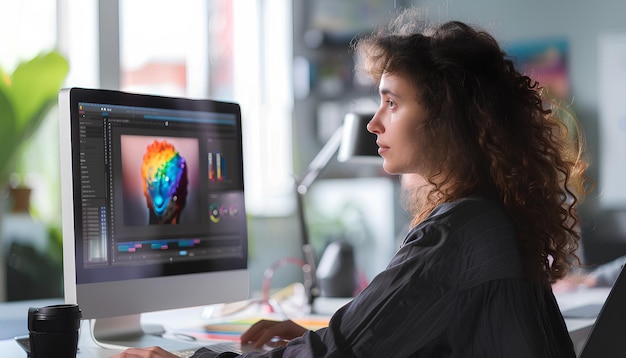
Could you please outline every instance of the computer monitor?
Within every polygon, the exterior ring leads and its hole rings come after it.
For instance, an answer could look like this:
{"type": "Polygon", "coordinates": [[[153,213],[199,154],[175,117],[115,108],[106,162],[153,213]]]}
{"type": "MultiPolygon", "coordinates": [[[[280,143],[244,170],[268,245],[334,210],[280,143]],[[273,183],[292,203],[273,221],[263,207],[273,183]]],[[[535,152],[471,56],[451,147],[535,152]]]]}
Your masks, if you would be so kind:
{"type": "Polygon", "coordinates": [[[65,302],[79,304],[84,319],[91,320],[94,340],[119,346],[154,346],[151,336],[143,334],[139,319],[141,313],[248,299],[247,234],[244,194],[241,113],[238,104],[215,101],[134,94],[107,90],[72,88],[60,90],[59,97],[65,302]]]}

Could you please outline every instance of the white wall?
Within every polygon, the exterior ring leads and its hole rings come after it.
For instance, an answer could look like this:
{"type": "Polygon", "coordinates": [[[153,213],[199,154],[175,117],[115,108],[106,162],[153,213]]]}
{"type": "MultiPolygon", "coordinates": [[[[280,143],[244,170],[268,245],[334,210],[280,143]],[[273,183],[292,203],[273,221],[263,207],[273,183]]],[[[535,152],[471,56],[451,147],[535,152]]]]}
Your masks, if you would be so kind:
{"type": "MultiPolygon", "coordinates": [[[[427,11],[429,18],[437,21],[460,20],[480,26],[490,31],[502,45],[516,41],[560,37],[568,39],[569,48],[569,66],[574,108],[586,132],[587,144],[591,162],[591,167],[589,172],[596,184],[596,189],[586,200],[582,208],[584,230],[586,234],[585,242],[626,242],[626,233],[621,219],[626,211],[626,202],[609,210],[600,207],[598,197],[603,191],[601,166],[611,166],[603,160],[602,151],[612,148],[602,143],[601,129],[601,115],[599,89],[598,49],[600,37],[609,34],[626,34],[626,1],[620,0],[579,1],[565,0],[446,0],[414,0],[415,4],[427,11]]],[[[622,245],[615,253],[606,253],[606,255],[625,254],[626,245],[622,245]]]]}

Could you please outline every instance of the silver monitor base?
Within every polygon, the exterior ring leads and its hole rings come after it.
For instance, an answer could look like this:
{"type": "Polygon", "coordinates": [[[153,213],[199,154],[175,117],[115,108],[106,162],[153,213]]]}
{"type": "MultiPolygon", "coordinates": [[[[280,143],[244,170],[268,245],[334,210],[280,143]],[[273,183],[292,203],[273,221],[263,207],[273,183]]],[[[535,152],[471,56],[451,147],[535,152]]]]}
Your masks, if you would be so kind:
{"type": "Polygon", "coordinates": [[[131,347],[138,347],[143,348],[155,346],[159,346],[169,351],[184,350],[201,346],[200,342],[192,342],[166,338],[162,336],[166,331],[159,325],[141,326],[140,314],[119,317],[94,319],[90,320],[90,332],[93,342],[98,346],[109,349],[125,349],[131,347]]]}

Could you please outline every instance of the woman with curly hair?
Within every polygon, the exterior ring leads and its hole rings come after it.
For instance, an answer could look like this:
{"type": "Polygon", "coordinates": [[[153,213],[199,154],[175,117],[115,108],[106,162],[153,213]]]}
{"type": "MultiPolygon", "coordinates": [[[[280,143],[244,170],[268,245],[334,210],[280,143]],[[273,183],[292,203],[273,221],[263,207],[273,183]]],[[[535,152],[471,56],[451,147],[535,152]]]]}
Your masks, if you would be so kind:
{"type": "MultiPolygon", "coordinates": [[[[381,101],[379,109],[366,127],[375,134],[386,173],[403,175],[408,207],[413,216],[412,227],[389,265],[359,295],[333,315],[328,327],[312,333],[292,322],[260,321],[242,335],[242,341],[259,347],[277,336],[284,339],[287,345],[269,352],[250,355],[258,357],[575,357],[572,342],[551,289],[551,283],[564,276],[577,259],[575,255],[579,240],[577,206],[585,193],[585,172],[587,165],[583,158],[581,134],[572,117],[564,117],[561,108],[551,108],[539,84],[519,73],[491,35],[460,22],[449,22],[437,27],[427,27],[413,16],[412,11],[406,11],[388,27],[355,42],[355,49],[363,71],[377,83],[381,101]]],[[[218,354],[202,348],[193,357],[214,357],[218,354]]]]}

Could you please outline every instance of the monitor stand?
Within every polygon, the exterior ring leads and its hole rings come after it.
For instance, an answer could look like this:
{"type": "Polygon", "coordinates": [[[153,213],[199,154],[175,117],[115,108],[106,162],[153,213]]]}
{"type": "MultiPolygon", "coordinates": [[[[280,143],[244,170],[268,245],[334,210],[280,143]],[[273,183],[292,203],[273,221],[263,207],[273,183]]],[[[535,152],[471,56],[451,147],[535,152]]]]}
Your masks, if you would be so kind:
{"type": "Polygon", "coordinates": [[[144,347],[159,346],[167,350],[184,350],[202,346],[198,343],[194,344],[192,342],[166,338],[162,335],[166,332],[161,325],[142,325],[140,313],[136,315],[123,316],[108,318],[89,319],[91,337],[95,344],[101,347],[109,349],[124,349],[130,347],[144,347]]]}

